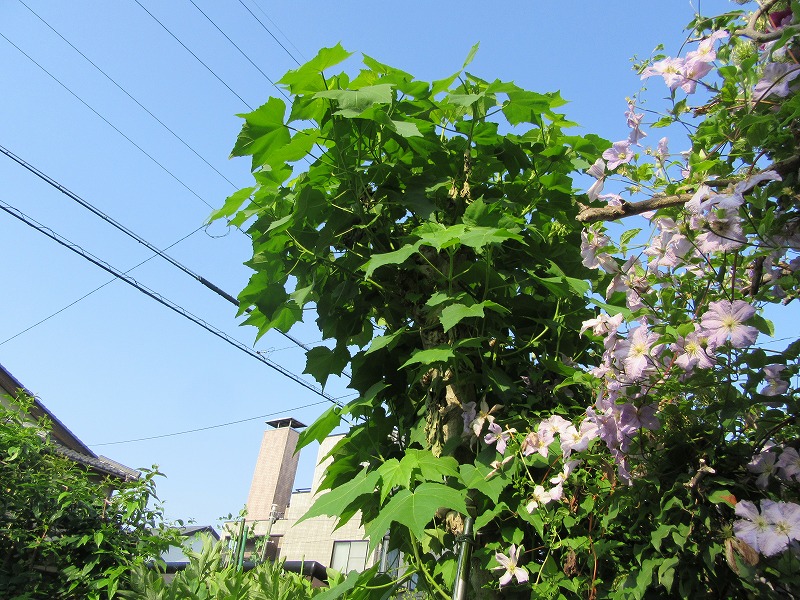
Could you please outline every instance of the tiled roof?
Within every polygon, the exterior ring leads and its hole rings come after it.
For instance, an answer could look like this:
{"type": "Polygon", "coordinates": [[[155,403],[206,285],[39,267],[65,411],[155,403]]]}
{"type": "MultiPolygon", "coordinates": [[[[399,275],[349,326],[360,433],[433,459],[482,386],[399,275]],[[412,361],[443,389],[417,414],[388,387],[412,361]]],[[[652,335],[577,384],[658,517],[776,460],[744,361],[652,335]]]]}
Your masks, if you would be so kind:
{"type": "Polygon", "coordinates": [[[124,480],[136,479],[140,476],[139,472],[104,456],[98,456],[75,435],[37,398],[28,390],[0,363],[0,395],[5,394],[16,398],[20,390],[35,400],[29,412],[32,419],[38,420],[45,417],[53,424],[49,436],[59,454],[100,473],[124,480]]]}

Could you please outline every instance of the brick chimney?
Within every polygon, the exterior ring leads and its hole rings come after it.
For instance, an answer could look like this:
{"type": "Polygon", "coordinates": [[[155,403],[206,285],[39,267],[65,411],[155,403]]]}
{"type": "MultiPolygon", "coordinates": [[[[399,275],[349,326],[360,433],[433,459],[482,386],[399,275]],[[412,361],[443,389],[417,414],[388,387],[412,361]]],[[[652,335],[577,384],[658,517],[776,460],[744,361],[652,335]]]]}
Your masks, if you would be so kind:
{"type": "Polygon", "coordinates": [[[299,434],[298,430],[306,426],[293,418],[285,418],[266,422],[272,428],[265,431],[255,467],[247,503],[247,520],[268,521],[273,503],[277,506],[277,514],[282,515],[289,504],[300,454],[295,454],[299,434]]]}

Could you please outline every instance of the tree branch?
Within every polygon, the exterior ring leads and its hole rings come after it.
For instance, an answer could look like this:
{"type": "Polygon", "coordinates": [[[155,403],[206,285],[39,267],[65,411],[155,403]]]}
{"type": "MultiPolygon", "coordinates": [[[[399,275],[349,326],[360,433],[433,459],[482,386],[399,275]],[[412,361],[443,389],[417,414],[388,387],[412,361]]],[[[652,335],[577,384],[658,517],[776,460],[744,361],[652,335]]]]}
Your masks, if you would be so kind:
{"type": "MultiPolygon", "coordinates": [[[[576,218],[579,222],[589,223],[614,220],[658,209],[682,205],[692,199],[693,193],[685,193],[673,195],[656,195],[649,199],[634,203],[624,202],[617,206],[613,205],[598,207],[587,207],[581,204],[581,209],[576,218]]],[[[784,160],[774,163],[762,171],[776,171],[783,179],[788,175],[797,171],[800,166],[800,156],[794,156],[784,160]]],[[[714,188],[723,188],[741,181],[737,179],[717,179],[704,182],[708,186],[714,188]]]]}
{"type": "Polygon", "coordinates": [[[743,28],[732,32],[731,36],[741,36],[746,37],[757,43],[763,43],[779,39],[786,31],[800,31],[800,24],[792,25],[772,31],[763,32],[756,29],[756,22],[777,4],[778,0],[770,0],[761,6],[753,13],[748,21],[747,25],[743,28]]]}

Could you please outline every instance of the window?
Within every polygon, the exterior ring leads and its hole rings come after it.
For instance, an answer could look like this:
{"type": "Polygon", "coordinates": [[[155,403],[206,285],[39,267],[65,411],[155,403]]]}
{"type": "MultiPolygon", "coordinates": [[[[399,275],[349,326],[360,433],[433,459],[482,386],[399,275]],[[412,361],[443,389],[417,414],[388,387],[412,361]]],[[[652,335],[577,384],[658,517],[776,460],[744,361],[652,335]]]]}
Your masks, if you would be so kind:
{"type": "Polygon", "coordinates": [[[368,541],[334,541],[333,552],[330,567],[343,573],[348,573],[351,571],[365,571],[368,551],[368,541]]]}

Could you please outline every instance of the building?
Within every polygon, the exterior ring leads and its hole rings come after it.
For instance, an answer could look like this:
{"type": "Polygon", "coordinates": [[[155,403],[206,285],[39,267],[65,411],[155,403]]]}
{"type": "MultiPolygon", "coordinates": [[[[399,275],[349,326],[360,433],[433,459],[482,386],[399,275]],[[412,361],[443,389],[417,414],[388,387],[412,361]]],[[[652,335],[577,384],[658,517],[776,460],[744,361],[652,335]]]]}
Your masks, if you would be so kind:
{"type": "Polygon", "coordinates": [[[98,480],[110,477],[114,479],[124,481],[133,480],[139,477],[139,472],[104,456],[97,455],[74,434],[37,398],[29,391],[0,363],[0,401],[7,405],[4,400],[5,396],[16,398],[22,393],[34,399],[29,411],[29,417],[34,422],[46,417],[51,423],[50,436],[56,451],[60,454],[87,468],[98,480]]]}
{"type": "MultiPolygon", "coordinates": [[[[311,487],[293,490],[299,456],[296,452],[299,430],[306,426],[292,418],[267,421],[269,428],[264,433],[253,476],[247,503],[247,523],[252,533],[248,547],[250,555],[258,549],[263,557],[274,559],[279,558],[290,563],[297,561],[314,564],[319,568],[330,567],[344,573],[354,570],[361,571],[372,566],[379,560],[380,549],[369,552],[369,545],[357,513],[345,526],[335,529],[337,521],[335,517],[319,516],[297,523],[311,506],[316,497],[328,463],[324,458],[342,436],[329,436],[320,444],[311,487]],[[265,546],[263,542],[267,536],[269,541],[265,546]]],[[[229,538],[236,524],[231,523],[225,535],[229,538]]]]}

